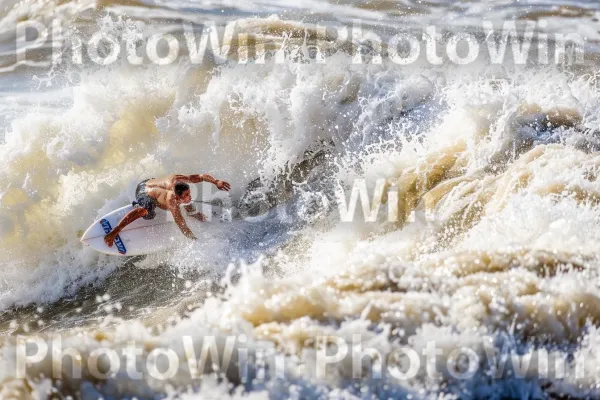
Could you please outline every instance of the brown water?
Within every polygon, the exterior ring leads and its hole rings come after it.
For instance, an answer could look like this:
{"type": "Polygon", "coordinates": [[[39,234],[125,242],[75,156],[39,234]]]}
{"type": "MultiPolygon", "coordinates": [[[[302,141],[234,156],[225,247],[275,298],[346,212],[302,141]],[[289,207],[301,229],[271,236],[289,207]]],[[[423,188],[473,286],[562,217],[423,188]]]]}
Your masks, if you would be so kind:
{"type": "MultiPolygon", "coordinates": [[[[597,257],[600,240],[598,131],[600,104],[597,82],[598,3],[592,2],[484,2],[342,1],[338,2],[104,1],[9,2],[0,6],[0,76],[3,168],[0,172],[0,317],[1,346],[0,389],[1,398],[46,398],[49,394],[87,398],[216,398],[245,396],[283,398],[492,398],[597,397],[597,329],[600,319],[597,257]],[[167,252],[134,259],[109,258],[79,244],[79,235],[98,217],[129,202],[139,179],[174,172],[207,172],[232,183],[234,200],[266,197],[272,207],[258,218],[209,223],[197,244],[183,241],[167,252]],[[55,18],[85,41],[98,31],[121,37],[169,32],[183,42],[185,21],[199,33],[208,20],[216,23],[222,36],[225,24],[235,22],[235,34],[219,44],[229,46],[229,53],[193,64],[185,47],[178,61],[167,66],[127,64],[124,52],[111,66],[97,66],[86,56],[80,66],[67,61],[57,66],[19,64],[14,53],[16,21],[50,23],[55,18]],[[408,67],[397,64],[389,57],[389,39],[399,31],[418,33],[429,25],[446,34],[471,33],[485,51],[483,18],[501,28],[503,21],[535,22],[532,63],[515,66],[514,55],[494,66],[485,55],[465,66],[445,58],[440,66],[427,62],[423,45],[421,57],[408,67]],[[182,362],[188,355],[183,338],[192,337],[197,354],[207,336],[226,341],[229,336],[252,357],[271,347],[285,371],[252,363],[246,377],[236,366],[222,367],[220,376],[208,365],[201,379],[183,361],[172,375],[159,380],[150,371],[153,349],[171,349],[182,362]],[[400,349],[416,353],[421,367],[407,380],[388,371],[379,378],[367,364],[354,370],[350,355],[329,366],[325,377],[318,377],[319,349],[340,339],[351,345],[354,335],[363,348],[375,348],[384,358],[400,349]],[[27,366],[24,376],[19,375],[17,337],[38,337],[50,341],[57,335],[81,356],[82,378],[50,355],[27,366]],[[386,195],[374,221],[365,221],[361,210],[350,223],[342,220],[335,195],[342,188],[347,196],[363,179],[371,197],[379,180],[386,195]],[[383,63],[355,63],[357,42],[335,40],[330,30],[353,21],[385,41],[383,63]],[[558,34],[585,36],[583,64],[540,64],[539,34],[548,34],[551,61],[558,34]],[[100,379],[87,362],[98,348],[117,352],[121,367],[100,379]],[[285,43],[299,47],[281,63],[251,61],[260,49],[277,50],[285,43]],[[128,375],[123,351],[132,340],[141,353],[136,362],[141,378],[128,375]],[[469,364],[455,358],[459,349],[476,355],[472,373],[457,377],[469,364]],[[310,56],[315,38],[329,54],[322,64],[310,56]],[[433,343],[440,353],[426,368],[426,349],[433,343]],[[496,377],[493,365],[504,356],[507,368],[496,377]],[[319,25],[329,25],[328,37],[319,36],[319,25]],[[524,360],[530,361],[524,374],[517,373],[524,360]],[[250,62],[241,64],[247,45],[250,62]]],[[[29,53],[28,61],[46,61],[52,50],[50,43],[29,53]]]]}

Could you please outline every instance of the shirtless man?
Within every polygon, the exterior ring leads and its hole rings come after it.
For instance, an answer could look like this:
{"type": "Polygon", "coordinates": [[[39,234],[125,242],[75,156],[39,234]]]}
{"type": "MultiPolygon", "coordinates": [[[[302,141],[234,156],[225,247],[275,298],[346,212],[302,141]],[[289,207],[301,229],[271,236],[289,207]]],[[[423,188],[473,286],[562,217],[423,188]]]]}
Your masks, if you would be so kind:
{"type": "MultiPolygon", "coordinates": [[[[111,232],[104,237],[104,241],[109,247],[113,246],[115,238],[127,225],[140,218],[150,220],[155,217],[155,208],[158,207],[171,212],[177,225],[185,236],[191,239],[197,239],[187,225],[180,209],[181,204],[189,214],[194,211],[189,184],[194,184],[202,182],[209,182],[215,185],[219,190],[230,191],[230,184],[224,181],[218,180],[209,175],[182,175],[176,174],[161,178],[144,180],[137,186],[135,194],[136,200],[133,204],[135,208],[128,213],[111,232]]],[[[205,221],[206,217],[202,213],[198,212],[190,216],[200,221],[205,221]]]]}

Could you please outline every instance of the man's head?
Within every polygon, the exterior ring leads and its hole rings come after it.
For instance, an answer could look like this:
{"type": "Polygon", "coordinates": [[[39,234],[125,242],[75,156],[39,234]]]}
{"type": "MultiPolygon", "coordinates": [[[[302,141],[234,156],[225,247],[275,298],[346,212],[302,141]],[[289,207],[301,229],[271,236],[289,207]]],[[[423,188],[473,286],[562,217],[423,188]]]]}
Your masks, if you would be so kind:
{"type": "Polygon", "coordinates": [[[176,195],[179,199],[181,203],[186,204],[190,203],[192,201],[190,188],[188,184],[184,183],[177,183],[174,187],[174,191],[176,195]]]}

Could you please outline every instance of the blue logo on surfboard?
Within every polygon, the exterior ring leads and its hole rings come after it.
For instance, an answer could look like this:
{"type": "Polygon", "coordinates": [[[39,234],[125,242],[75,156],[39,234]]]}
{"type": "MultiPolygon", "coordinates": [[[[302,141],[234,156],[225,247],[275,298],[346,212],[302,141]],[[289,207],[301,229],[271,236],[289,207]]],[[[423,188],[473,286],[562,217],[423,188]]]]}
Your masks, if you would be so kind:
{"type": "MultiPolygon", "coordinates": [[[[117,235],[114,242],[120,254],[126,254],[126,249],[123,242],[120,237],[121,236],[117,235]]],[[[113,230],[109,221],[105,219],[101,219],[100,223],[103,228],[103,229],[106,234],[110,233],[113,230]]]]}

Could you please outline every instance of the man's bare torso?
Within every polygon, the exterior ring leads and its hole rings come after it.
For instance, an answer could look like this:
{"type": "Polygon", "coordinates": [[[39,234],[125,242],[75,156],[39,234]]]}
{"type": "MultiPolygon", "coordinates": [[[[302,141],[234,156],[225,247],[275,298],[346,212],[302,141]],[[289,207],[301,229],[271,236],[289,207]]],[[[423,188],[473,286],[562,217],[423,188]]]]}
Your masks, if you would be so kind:
{"type": "Polygon", "coordinates": [[[157,201],[157,206],[167,211],[170,198],[173,194],[173,187],[179,182],[187,183],[185,175],[174,174],[162,177],[150,179],[146,183],[146,191],[149,196],[157,201]]]}

